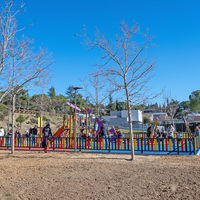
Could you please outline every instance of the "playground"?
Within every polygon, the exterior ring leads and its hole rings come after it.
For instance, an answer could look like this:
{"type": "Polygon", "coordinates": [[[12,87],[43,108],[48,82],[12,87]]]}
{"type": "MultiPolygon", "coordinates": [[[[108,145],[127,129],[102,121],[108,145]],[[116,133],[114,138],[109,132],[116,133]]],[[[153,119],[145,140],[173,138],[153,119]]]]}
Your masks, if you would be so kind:
{"type": "Polygon", "coordinates": [[[3,183],[0,188],[0,199],[177,199],[199,199],[200,195],[200,181],[200,160],[198,156],[140,156],[136,156],[135,162],[129,162],[130,155],[123,155],[80,153],[66,153],[50,152],[46,154],[42,152],[37,152],[17,151],[14,156],[11,156],[8,151],[0,151],[0,163],[1,183],[3,183]]]}
{"type": "MultiPolygon", "coordinates": [[[[0,150],[9,150],[13,144],[16,150],[33,150],[40,151],[45,148],[45,152],[50,151],[74,151],[100,153],[122,153],[131,154],[131,141],[130,136],[125,138],[123,133],[113,127],[109,129],[105,127],[106,121],[95,117],[94,124],[91,123],[91,115],[92,109],[88,109],[82,108],[85,113],[85,119],[76,113],[81,111],[81,109],[68,102],[70,109],[70,113],[63,116],[63,121],[62,126],[57,129],[57,131],[52,134],[49,123],[43,128],[40,116],[38,125],[39,129],[39,134],[37,134],[37,126],[36,130],[34,135],[31,130],[27,135],[16,135],[14,141],[10,135],[0,137],[0,150]]],[[[151,131],[143,132],[134,132],[133,137],[134,151],[138,154],[148,154],[171,155],[198,155],[200,151],[200,134],[194,134],[190,131],[188,123],[184,122],[188,132],[175,132],[174,127],[168,134],[163,130],[162,135],[159,131],[158,126],[159,123],[157,119],[156,122],[151,131]]]]}

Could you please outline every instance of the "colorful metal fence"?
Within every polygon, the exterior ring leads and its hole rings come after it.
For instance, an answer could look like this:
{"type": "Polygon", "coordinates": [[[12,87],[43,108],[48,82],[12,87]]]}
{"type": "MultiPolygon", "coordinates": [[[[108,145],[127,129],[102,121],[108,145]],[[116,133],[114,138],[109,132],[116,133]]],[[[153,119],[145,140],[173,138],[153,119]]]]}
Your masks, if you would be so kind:
{"type": "MultiPolygon", "coordinates": [[[[193,138],[180,138],[182,139],[174,138],[170,139],[162,138],[134,138],[134,151],[142,153],[147,152],[155,152],[153,153],[160,152],[166,152],[170,153],[173,152],[177,154],[184,153],[195,154],[199,151],[200,147],[200,136],[193,138]]],[[[117,139],[111,138],[84,138],[78,137],[76,143],[77,144],[76,148],[80,151],[103,152],[125,152],[129,153],[131,150],[131,140],[128,138],[117,139]]],[[[15,140],[15,145],[16,149],[33,150],[43,150],[43,137],[16,137],[15,140]]],[[[74,138],[65,137],[55,138],[52,137],[47,140],[48,148],[50,150],[56,151],[61,150],[70,150],[74,149],[74,138]]],[[[7,149],[11,148],[12,144],[12,137],[0,137],[0,149],[7,149]]]]}
{"type": "MultiPolygon", "coordinates": [[[[146,132],[134,132],[133,134],[134,138],[147,138],[147,136],[146,132]]],[[[189,138],[189,134],[185,132],[180,134],[182,135],[182,138],[189,138]]],[[[173,134],[174,139],[175,138],[181,133],[177,132],[173,134]]],[[[160,137],[161,138],[163,138],[162,133],[160,137]]],[[[167,133],[166,134],[167,136],[167,133]]]]}

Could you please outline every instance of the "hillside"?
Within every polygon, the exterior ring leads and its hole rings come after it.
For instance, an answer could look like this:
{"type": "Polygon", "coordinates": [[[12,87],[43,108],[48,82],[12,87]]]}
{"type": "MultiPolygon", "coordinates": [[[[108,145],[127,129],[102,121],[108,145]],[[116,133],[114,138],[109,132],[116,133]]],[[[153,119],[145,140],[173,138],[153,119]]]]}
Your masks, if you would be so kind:
{"type": "MultiPolygon", "coordinates": [[[[38,124],[37,119],[37,114],[33,114],[19,113],[15,113],[15,119],[16,119],[21,115],[25,117],[26,118],[25,122],[22,123],[20,127],[20,123],[17,123],[16,121],[16,129],[20,131],[21,134],[24,134],[26,130],[28,130],[32,127],[38,124]]],[[[42,115],[44,117],[43,124],[43,126],[48,123],[50,123],[51,129],[52,129],[52,133],[55,133],[60,126],[62,126],[63,122],[63,120],[62,116],[61,116],[54,114],[46,112],[42,115]]],[[[5,115],[4,120],[0,121],[0,127],[3,127],[6,131],[7,133],[8,116],[6,116],[5,115]]],[[[11,125],[11,116],[9,120],[10,122],[11,125]]],[[[38,130],[39,132],[39,129],[38,130]]]]}

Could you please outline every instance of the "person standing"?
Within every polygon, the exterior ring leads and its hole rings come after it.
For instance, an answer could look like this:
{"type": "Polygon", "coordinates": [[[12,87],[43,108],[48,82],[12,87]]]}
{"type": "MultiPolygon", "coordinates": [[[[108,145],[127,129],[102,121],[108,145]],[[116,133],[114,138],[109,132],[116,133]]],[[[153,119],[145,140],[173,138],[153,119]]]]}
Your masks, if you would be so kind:
{"type": "Polygon", "coordinates": [[[38,131],[37,130],[38,127],[37,126],[36,124],[32,130],[32,134],[35,136],[36,136],[38,131]]]}
{"type": "Polygon", "coordinates": [[[161,134],[162,138],[166,139],[167,135],[167,134],[163,128],[161,134]]]}
{"type": "Polygon", "coordinates": [[[5,134],[4,128],[2,127],[0,127],[0,136],[4,136],[5,134]]]}
{"type": "Polygon", "coordinates": [[[98,128],[99,126],[97,121],[95,121],[94,126],[95,136],[97,134],[98,128]]]}
{"type": "Polygon", "coordinates": [[[43,135],[43,140],[42,144],[44,148],[44,152],[47,153],[48,140],[50,136],[51,138],[52,134],[51,129],[49,124],[47,124],[43,129],[42,131],[43,135]]]}
{"type": "Polygon", "coordinates": [[[200,134],[200,124],[198,124],[195,129],[195,136],[199,136],[200,134]]]}
{"type": "Polygon", "coordinates": [[[150,138],[152,134],[152,126],[149,126],[147,130],[147,138],[150,138]]]}
{"type": "Polygon", "coordinates": [[[173,135],[175,131],[175,129],[172,124],[168,127],[167,131],[168,133],[168,139],[173,139],[173,135]]]}

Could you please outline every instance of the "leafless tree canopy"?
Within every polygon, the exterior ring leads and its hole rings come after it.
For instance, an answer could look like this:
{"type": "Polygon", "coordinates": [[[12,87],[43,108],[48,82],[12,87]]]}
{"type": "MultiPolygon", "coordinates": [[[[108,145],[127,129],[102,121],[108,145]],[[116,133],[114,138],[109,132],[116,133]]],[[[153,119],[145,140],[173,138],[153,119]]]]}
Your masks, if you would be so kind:
{"type": "Polygon", "coordinates": [[[138,101],[146,101],[147,97],[145,94],[147,93],[146,89],[147,83],[150,79],[149,74],[153,68],[154,64],[149,57],[145,56],[145,52],[151,45],[152,39],[153,38],[149,36],[148,31],[144,34],[140,34],[139,26],[134,23],[132,27],[130,27],[125,23],[123,22],[120,27],[120,31],[118,35],[117,33],[114,40],[115,41],[107,40],[104,35],[97,31],[94,39],[92,39],[88,36],[86,32],[82,35],[81,35],[84,39],[86,45],[93,49],[94,48],[100,49],[103,53],[102,57],[101,57],[104,62],[101,66],[101,69],[111,84],[113,91],[123,91],[124,96],[126,96],[126,100],[128,108],[128,116],[129,128],[131,136],[131,159],[134,160],[134,148],[133,139],[132,122],[131,105],[130,100],[134,103],[138,101]]]}
{"type": "Polygon", "coordinates": [[[104,34],[102,34],[98,31],[96,32],[96,36],[93,40],[88,36],[86,32],[81,36],[85,39],[85,44],[92,48],[97,48],[101,49],[103,54],[101,58],[102,58],[103,62],[100,66],[105,75],[113,86],[113,91],[124,90],[126,85],[129,90],[129,96],[133,103],[144,102],[153,95],[149,95],[149,89],[147,86],[147,84],[151,78],[148,73],[154,68],[154,63],[150,57],[145,55],[147,53],[145,52],[152,44],[152,37],[149,36],[148,30],[145,34],[140,33],[140,30],[138,25],[134,23],[132,27],[130,27],[125,23],[123,22],[120,27],[120,33],[115,35],[114,41],[108,40],[106,39],[104,34]],[[125,84],[124,80],[126,80],[126,84],[125,84]]]}
{"type": "Polygon", "coordinates": [[[21,40],[23,41],[13,40],[9,45],[9,50],[7,54],[8,59],[8,63],[6,67],[2,73],[2,78],[3,82],[2,82],[5,94],[4,92],[0,98],[0,102],[4,96],[9,93],[13,93],[17,94],[21,88],[27,88],[31,86],[39,86],[41,81],[47,77],[48,73],[47,74],[47,69],[52,63],[53,62],[49,61],[49,57],[46,51],[42,49],[38,53],[34,54],[31,47],[31,43],[26,39],[21,40]]]}
{"type": "Polygon", "coordinates": [[[97,116],[101,115],[100,114],[100,110],[101,104],[103,104],[109,95],[109,91],[106,86],[105,82],[105,78],[103,76],[102,72],[98,67],[97,70],[88,75],[87,79],[81,80],[84,86],[84,90],[85,90],[88,96],[90,102],[95,105],[95,111],[97,116]],[[89,84],[89,88],[88,86],[89,84]]]}
{"type": "Polygon", "coordinates": [[[43,83],[47,75],[47,69],[52,63],[50,60],[46,50],[40,49],[38,53],[35,53],[36,50],[32,48],[32,43],[29,39],[24,37],[16,36],[16,33],[23,29],[17,29],[16,16],[21,12],[23,5],[21,5],[18,9],[14,3],[17,1],[11,0],[5,0],[0,9],[0,76],[1,80],[0,84],[0,88],[3,92],[0,96],[0,103],[7,94],[13,92],[17,93],[20,89],[36,85],[40,85],[43,80],[43,83]]]}
{"type": "Polygon", "coordinates": [[[52,63],[50,60],[46,50],[40,49],[38,53],[35,53],[30,40],[24,37],[16,36],[16,34],[19,30],[17,28],[16,18],[17,14],[22,10],[22,6],[18,9],[15,7],[14,0],[5,0],[5,2],[0,8],[0,76],[1,80],[0,85],[2,91],[3,91],[0,95],[0,103],[4,97],[9,94],[12,100],[12,153],[14,153],[14,143],[15,115],[14,111],[15,111],[16,96],[21,89],[33,86],[40,86],[48,76],[47,70],[52,63]]]}
{"type": "Polygon", "coordinates": [[[0,75],[2,71],[7,63],[8,63],[7,56],[9,49],[9,44],[10,42],[16,34],[21,29],[18,29],[16,21],[16,17],[22,9],[23,5],[20,6],[20,9],[14,10],[16,9],[13,9],[14,4],[14,0],[7,1],[5,0],[1,2],[0,7],[0,75]]]}

